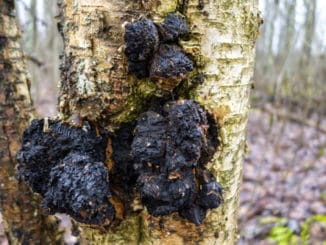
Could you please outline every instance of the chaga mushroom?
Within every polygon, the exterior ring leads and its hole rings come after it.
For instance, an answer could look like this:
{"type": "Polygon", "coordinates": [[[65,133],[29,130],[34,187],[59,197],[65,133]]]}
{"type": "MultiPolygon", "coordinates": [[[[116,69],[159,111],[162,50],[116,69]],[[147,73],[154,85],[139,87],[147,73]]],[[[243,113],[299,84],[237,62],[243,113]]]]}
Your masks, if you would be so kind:
{"type": "Polygon", "coordinates": [[[200,187],[199,194],[198,205],[205,209],[213,208],[217,208],[221,203],[223,199],[222,198],[222,186],[218,183],[215,180],[213,176],[209,171],[205,169],[204,170],[200,169],[197,173],[198,178],[201,185],[200,187]]]}
{"type": "Polygon", "coordinates": [[[164,20],[162,24],[158,25],[157,24],[158,28],[162,42],[175,42],[175,44],[178,40],[183,38],[189,35],[189,28],[187,23],[184,18],[181,15],[173,13],[169,13],[164,20]]]}
{"type": "Polygon", "coordinates": [[[149,74],[151,80],[155,81],[158,86],[163,89],[169,91],[173,90],[173,88],[177,86],[180,81],[183,80],[190,71],[193,70],[193,63],[178,45],[162,44],[159,49],[155,54],[150,68],[150,76],[149,74]]]}
{"type": "Polygon", "coordinates": [[[134,139],[133,139],[131,147],[132,150],[131,153],[133,157],[134,165],[135,170],[143,171],[145,169],[150,169],[155,172],[155,171],[160,169],[160,167],[164,165],[165,143],[164,135],[166,135],[167,121],[163,116],[159,114],[152,111],[148,111],[139,117],[134,139]]]}
{"type": "Polygon", "coordinates": [[[149,111],[140,116],[138,120],[133,141],[131,147],[131,152],[134,162],[134,168],[139,176],[137,180],[137,187],[140,193],[142,201],[147,208],[148,212],[154,216],[163,215],[178,211],[181,216],[188,219],[197,225],[201,224],[205,217],[207,209],[218,207],[223,200],[222,195],[222,188],[215,180],[210,172],[205,169],[205,164],[210,160],[217,145],[216,134],[208,128],[217,129],[205,110],[199,104],[192,100],[181,101],[168,103],[161,109],[154,111],[149,111]]]}
{"type": "Polygon", "coordinates": [[[188,208],[182,209],[179,212],[180,216],[186,218],[191,221],[195,224],[198,225],[202,224],[206,216],[206,209],[201,208],[201,207],[196,205],[192,205],[192,206],[188,208]]]}
{"type": "Polygon", "coordinates": [[[46,193],[44,194],[44,198],[41,205],[44,208],[51,214],[58,212],[62,212],[68,214],[78,221],[89,224],[108,224],[114,217],[114,206],[107,201],[111,196],[109,185],[108,171],[102,162],[94,162],[89,156],[78,153],[72,153],[63,159],[62,164],[54,166],[51,170],[46,193]]]}
{"type": "Polygon", "coordinates": [[[29,185],[34,191],[42,195],[43,198],[42,205],[49,213],[64,212],[69,214],[78,221],[91,224],[103,224],[114,218],[114,208],[107,198],[111,197],[107,168],[104,163],[106,155],[107,136],[105,134],[97,135],[96,129],[85,122],[83,127],[72,127],[62,122],[53,120],[33,120],[30,126],[25,131],[22,138],[22,147],[17,154],[18,168],[18,177],[29,185]]]}
{"type": "Polygon", "coordinates": [[[165,215],[188,207],[189,203],[193,203],[195,199],[195,181],[194,176],[190,171],[186,171],[176,178],[170,179],[164,174],[155,174],[147,173],[141,174],[138,180],[138,186],[142,200],[145,204],[150,214],[156,216],[161,215],[165,215]]]}
{"type": "Polygon", "coordinates": [[[168,171],[172,171],[176,169],[189,168],[196,167],[203,151],[210,146],[207,145],[208,141],[206,139],[205,128],[209,127],[205,110],[193,101],[189,100],[181,103],[173,103],[168,106],[170,126],[169,131],[170,139],[167,143],[167,149],[166,160],[168,167],[168,171]]]}
{"type": "Polygon", "coordinates": [[[186,37],[189,33],[189,29],[185,20],[181,15],[173,13],[169,13],[163,22],[158,24],[153,22],[152,20],[142,18],[142,19],[127,24],[125,28],[125,42],[126,44],[125,53],[128,59],[128,68],[130,73],[134,73],[138,79],[148,77],[157,84],[159,88],[165,91],[171,91],[179,84],[181,80],[185,79],[187,74],[194,69],[194,64],[178,44],[179,39],[186,37]]]}
{"type": "Polygon", "coordinates": [[[138,78],[142,78],[148,76],[148,71],[149,63],[151,59],[153,54],[158,47],[159,41],[159,37],[158,32],[156,27],[152,21],[148,19],[140,19],[140,20],[133,22],[127,24],[125,28],[125,41],[126,45],[125,49],[125,53],[128,58],[128,67],[130,72],[134,73],[138,78]]]}
{"type": "Polygon", "coordinates": [[[108,133],[85,122],[82,127],[72,127],[62,122],[53,120],[34,120],[23,134],[21,150],[17,153],[18,169],[18,177],[29,185],[32,189],[43,197],[41,205],[48,213],[63,212],[68,214],[78,221],[89,224],[105,225],[110,223],[115,217],[117,205],[111,200],[119,201],[128,210],[136,189],[139,193],[142,201],[151,215],[158,216],[178,212],[183,217],[198,225],[203,223],[208,209],[216,208],[223,202],[221,185],[217,183],[212,173],[207,170],[205,165],[212,157],[218,144],[217,139],[217,125],[205,109],[193,100],[171,101],[162,106],[153,105],[152,109],[142,114],[137,121],[124,124],[108,139],[108,133]],[[111,161],[109,169],[104,163],[111,161]]]}

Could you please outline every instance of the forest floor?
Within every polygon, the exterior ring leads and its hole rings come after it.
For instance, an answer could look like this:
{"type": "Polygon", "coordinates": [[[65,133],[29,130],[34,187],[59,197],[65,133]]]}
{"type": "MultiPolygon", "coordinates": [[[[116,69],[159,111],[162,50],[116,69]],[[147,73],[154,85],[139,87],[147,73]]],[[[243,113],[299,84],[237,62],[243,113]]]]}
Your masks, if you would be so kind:
{"type": "MultiPolygon", "coordinates": [[[[295,234],[300,234],[301,227],[308,218],[318,214],[326,215],[326,134],[320,133],[315,129],[279,119],[272,123],[271,116],[258,110],[252,110],[249,118],[247,135],[249,150],[244,163],[243,182],[240,199],[239,222],[239,227],[241,235],[238,245],[251,244],[275,244],[268,241],[268,236],[272,228],[279,222],[295,234]]],[[[310,227],[310,237],[309,244],[323,244],[326,240],[326,227],[317,222],[310,227]]],[[[321,125],[326,125],[325,117],[321,125]]]]}

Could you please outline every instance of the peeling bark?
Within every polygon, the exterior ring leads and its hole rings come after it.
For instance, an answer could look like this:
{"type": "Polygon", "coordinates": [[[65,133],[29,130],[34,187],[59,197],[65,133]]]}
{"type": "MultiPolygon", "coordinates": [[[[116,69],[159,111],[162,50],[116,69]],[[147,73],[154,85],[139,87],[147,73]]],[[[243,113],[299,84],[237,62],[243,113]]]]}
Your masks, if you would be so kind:
{"type": "MultiPolygon", "coordinates": [[[[65,120],[77,117],[81,119],[85,118],[112,130],[116,129],[120,124],[135,119],[146,107],[151,98],[165,96],[163,92],[152,82],[147,79],[138,79],[128,72],[127,58],[124,54],[124,28],[125,24],[144,16],[157,23],[162,22],[169,12],[180,11],[186,18],[190,28],[189,39],[179,42],[183,49],[195,61],[194,70],[183,83],[192,84],[200,75],[202,84],[187,89],[176,96],[195,99],[217,120],[220,126],[218,138],[221,143],[213,158],[207,166],[224,188],[223,195],[225,202],[220,208],[208,211],[204,224],[197,226],[176,214],[160,217],[151,217],[144,209],[139,215],[135,212],[126,216],[120,225],[106,229],[94,229],[84,225],[82,235],[84,240],[92,244],[228,244],[235,244],[238,238],[237,220],[242,167],[246,144],[245,133],[249,109],[249,97],[252,84],[251,80],[255,53],[255,43],[261,21],[258,10],[258,0],[233,1],[227,0],[198,1],[193,0],[185,1],[168,0],[164,1],[139,1],[127,0],[123,1],[85,0],[77,1],[65,0],[61,5],[63,11],[60,29],[64,39],[65,49],[61,71],[62,76],[59,103],[61,118],[65,120]]],[[[134,200],[135,207],[140,200],[134,200]]]]}
{"type": "Polygon", "coordinates": [[[37,197],[33,195],[29,188],[22,183],[18,182],[15,176],[16,153],[20,145],[20,136],[23,129],[27,126],[34,115],[34,111],[29,92],[29,80],[26,73],[26,68],[19,42],[20,32],[17,26],[15,16],[14,1],[7,0],[5,1],[0,1],[0,206],[6,226],[6,230],[8,238],[11,244],[29,244],[32,240],[34,244],[60,241],[61,237],[56,230],[57,226],[54,217],[46,217],[41,215],[39,208],[39,201],[37,197]]]}

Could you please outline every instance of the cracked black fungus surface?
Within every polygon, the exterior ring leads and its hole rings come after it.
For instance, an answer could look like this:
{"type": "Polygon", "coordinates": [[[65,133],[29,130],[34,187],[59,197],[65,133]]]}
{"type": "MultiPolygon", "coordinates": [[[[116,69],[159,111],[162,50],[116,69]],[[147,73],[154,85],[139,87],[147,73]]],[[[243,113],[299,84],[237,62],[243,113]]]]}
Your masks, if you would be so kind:
{"type": "Polygon", "coordinates": [[[158,32],[152,20],[144,19],[140,20],[127,24],[125,28],[125,38],[126,44],[125,53],[128,58],[128,63],[129,71],[135,74],[138,78],[148,77],[148,70],[149,62],[153,54],[156,50],[158,48],[159,38],[158,32]]]}
{"type": "Polygon", "coordinates": [[[159,50],[155,53],[150,69],[150,77],[152,80],[167,79],[172,79],[179,80],[185,78],[186,74],[193,70],[193,64],[191,60],[187,57],[180,46],[172,44],[164,44],[159,47],[159,50]]]}
{"type": "Polygon", "coordinates": [[[148,77],[153,81],[157,83],[161,89],[171,91],[178,85],[180,81],[184,79],[189,72],[193,70],[193,62],[187,56],[181,47],[178,43],[180,39],[188,36],[189,32],[188,26],[185,20],[181,15],[173,13],[169,13],[166,17],[163,23],[155,23],[151,20],[147,19],[141,19],[127,24],[125,30],[125,42],[126,44],[125,53],[128,59],[128,68],[130,73],[134,73],[138,79],[148,77]]]}
{"type": "Polygon", "coordinates": [[[135,130],[135,134],[131,148],[131,154],[134,160],[134,167],[138,174],[137,185],[141,198],[149,213],[155,216],[168,214],[173,212],[178,211],[180,215],[188,219],[197,225],[201,224],[205,217],[207,209],[218,207],[222,201],[222,187],[215,180],[210,172],[205,169],[205,163],[210,160],[217,145],[216,137],[208,136],[212,129],[216,128],[204,109],[197,102],[190,100],[167,103],[160,112],[149,111],[140,116],[135,130]]]}
{"type": "Polygon", "coordinates": [[[206,163],[211,159],[217,146],[217,125],[210,116],[199,104],[192,100],[170,101],[163,105],[153,105],[150,110],[140,115],[137,122],[125,123],[113,134],[109,137],[107,132],[101,129],[97,130],[85,121],[83,127],[72,127],[62,122],[50,120],[33,120],[32,124],[25,130],[22,140],[22,149],[17,153],[18,167],[18,177],[27,182],[34,191],[40,193],[43,198],[41,205],[48,213],[62,212],[70,215],[79,222],[90,224],[108,224],[115,219],[115,208],[109,201],[112,195],[120,201],[125,215],[131,212],[131,206],[136,190],[140,193],[141,199],[150,214],[155,216],[166,215],[176,211],[183,217],[198,225],[203,223],[208,209],[217,208],[222,201],[222,187],[216,181],[212,173],[205,168],[206,163]],[[112,166],[108,168],[105,164],[112,160],[112,166]]]}
{"type": "Polygon", "coordinates": [[[107,141],[107,136],[97,136],[96,130],[86,122],[82,128],[71,127],[64,123],[57,121],[48,120],[48,127],[44,129],[44,120],[33,120],[31,125],[25,131],[22,138],[22,149],[17,153],[18,169],[18,177],[28,183],[33,190],[43,196],[42,206],[48,213],[63,212],[69,214],[78,221],[90,224],[102,224],[114,218],[114,208],[108,200],[111,196],[108,175],[108,169],[104,164],[106,155],[105,152],[107,141]]]}
{"type": "Polygon", "coordinates": [[[171,13],[169,13],[166,17],[161,25],[157,25],[160,27],[158,28],[162,42],[176,42],[180,39],[187,37],[188,34],[189,36],[189,28],[187,23],[183,17],[177,14],[171,13]]]}

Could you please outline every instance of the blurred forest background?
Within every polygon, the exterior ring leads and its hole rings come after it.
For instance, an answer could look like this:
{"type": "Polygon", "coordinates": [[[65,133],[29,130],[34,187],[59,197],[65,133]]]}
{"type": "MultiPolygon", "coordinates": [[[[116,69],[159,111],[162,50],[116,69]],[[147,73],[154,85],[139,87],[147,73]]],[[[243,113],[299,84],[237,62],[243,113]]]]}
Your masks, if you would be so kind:
{"type": "MultiPolygon", "coordinates": [[[[257,53],[252,96],[252,109],[248,126],[248,153],[244,164],[243,183],[241,195],[241,206],[239,211],[240,237],[239,244],[326,244],[326,83],[326,8],[326,0],[260,0],[261,9],[264,20],[257,46],[257,53]]],[[[57,30],[57,8],[55,0],[16,0],[19,20],[23,31],[22,43],[27,60],[32,82],[32,94],[37,111],[42,116],[56,116],[57,89],[59,78],[59,58],[62,48],[61,38],[57,30]]]]}

